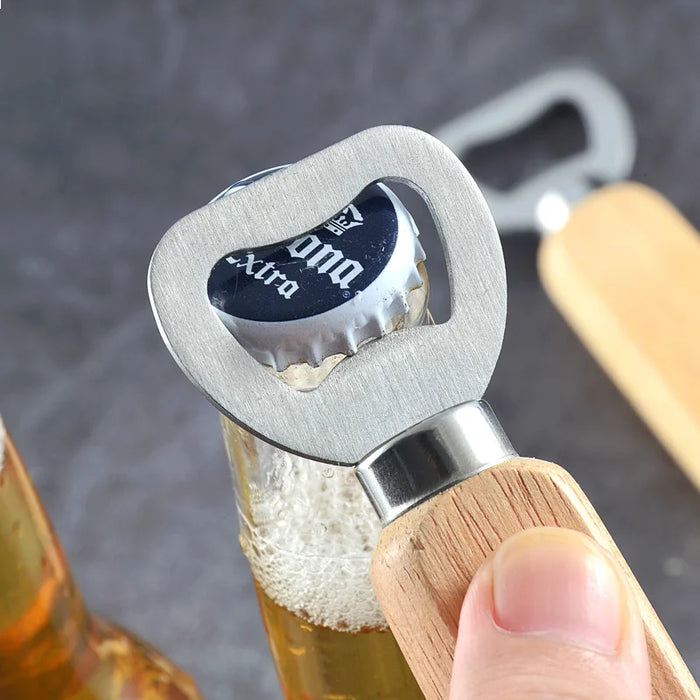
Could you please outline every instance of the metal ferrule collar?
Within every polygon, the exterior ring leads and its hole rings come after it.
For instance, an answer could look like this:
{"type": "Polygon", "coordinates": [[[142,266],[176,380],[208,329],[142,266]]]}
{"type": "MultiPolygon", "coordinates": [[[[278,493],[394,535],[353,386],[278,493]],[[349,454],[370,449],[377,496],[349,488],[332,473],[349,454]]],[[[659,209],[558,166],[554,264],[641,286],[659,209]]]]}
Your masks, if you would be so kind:
{"type": "Polygon", "coordinates": [[[480,400],[462,404],[446,410],[410,428],[367,455],[356,467],[358,477],[385,526],[408,510],[436,494],[488,468],[517,455],[491,408],[485,401],[480,400]]]}

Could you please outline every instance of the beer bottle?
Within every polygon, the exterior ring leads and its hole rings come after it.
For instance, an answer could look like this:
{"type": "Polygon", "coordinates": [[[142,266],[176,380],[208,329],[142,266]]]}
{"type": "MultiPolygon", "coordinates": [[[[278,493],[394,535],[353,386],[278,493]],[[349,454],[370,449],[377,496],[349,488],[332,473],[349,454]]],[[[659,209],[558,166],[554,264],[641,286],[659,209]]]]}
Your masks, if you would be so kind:
{"type": "Polygon", "coordinates": [[[201,700],[192,680],[152,647],[126,630],[91,614],[84,604],[57,539],[22,460],[0,421],[0,699],[5,700],[201,700]]]}
{"type": "MultiPolygon", "coordinates": [[[[223,416],[223,432],[234,478],[240,526],[240,543],[250,563],[268,641],[286,700],[315,699],[418,699],[423,698],[379,607],[369,579],[369,560],[382,526],[352,469],[302,458],[264,442],[223,416]]],[[[320,228],[281,244],[231,252],[214,266],[208,284],[209,299],[222,322],[256,359],[296,390],[310,391],[329,376],[338,363],[360,351],[366,343],[397,330],[422,323],[427,313],[428,285],[423,254],[412,217],[392,190],[382,183],[369,186],[340,213],[320,228]]],[[[266,171],[233,185],[223,196],[271,171],[266,171]]]]}

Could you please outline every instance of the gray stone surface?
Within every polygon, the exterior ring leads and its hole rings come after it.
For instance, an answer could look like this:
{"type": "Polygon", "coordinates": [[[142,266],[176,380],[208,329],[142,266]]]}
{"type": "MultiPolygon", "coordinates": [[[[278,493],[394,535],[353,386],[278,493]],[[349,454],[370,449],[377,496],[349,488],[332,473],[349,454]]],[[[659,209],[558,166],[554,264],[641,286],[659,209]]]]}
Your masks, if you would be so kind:
{"type": "MultiPolygon", "coordinates": [[[[554,63],[581,60],[615,80],[632,105],[641,141],[635,176],[666,194],[697,226],[700,222],[697,188],[700,147],[700,8],[695,0],[529,3],[505,1],[294,3],[169,0],[105,2],[90,0],[3,0],[0,23],[0,407],[42,493],[88,601],[94,609],[139,631],[194,674],[207,698],[279,698],[246,564],[237,546],[234,506],[216,415],[174,366],[152,323],[144,286],[149,254],[168,225],[238,177],[269,165],[288,162],[370,124],[399,122],[428,129],[554,63]]],[[[510,289],[510,319],[502,357],[488,395],[520,453],[556,460],[575,474],[613,533],[695,674],[700,675],[700,499],[694,490],[556,314],[540,288],[535,271],[536,239],[527,236],[505,240],[510,289]]],[[[500,154],[489,167],[496,172],[510,167],[500,154]]]]}

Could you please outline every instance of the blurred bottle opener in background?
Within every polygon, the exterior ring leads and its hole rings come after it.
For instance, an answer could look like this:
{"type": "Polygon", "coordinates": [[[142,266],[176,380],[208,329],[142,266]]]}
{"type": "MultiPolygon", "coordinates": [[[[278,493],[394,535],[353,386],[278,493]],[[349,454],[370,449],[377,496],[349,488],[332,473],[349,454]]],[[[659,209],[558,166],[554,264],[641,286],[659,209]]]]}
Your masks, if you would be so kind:
{"type": "Polygon", "coordinates": [[[700,239],[697,232],[668,201],[647,186],[625,181],[632,169],[636,148],[633,122],[623,98],[609,82],[590,70],[579,68],[555,69],[519,86],[437,129],[434,134],[469,164],[469,154],[475,147],[499,141],[520,131],[558,105],[569,104],[580,113],[587,139],[587,149],[560,161],[504,193],[479,183],[501,235],[537,229],[543,236],[538,255],[539,274],[547,293],[579,337],[692,481],[700,489],[700,331],[700,239]]]}

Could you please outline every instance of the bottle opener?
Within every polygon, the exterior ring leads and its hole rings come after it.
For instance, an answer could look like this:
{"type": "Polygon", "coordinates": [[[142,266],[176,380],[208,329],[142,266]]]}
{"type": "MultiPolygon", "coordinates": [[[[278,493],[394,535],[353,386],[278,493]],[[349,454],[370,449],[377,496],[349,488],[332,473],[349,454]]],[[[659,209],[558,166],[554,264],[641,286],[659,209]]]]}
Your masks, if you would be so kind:
{"type": "Polygon", "coordinates": [[[631,173],[635,152],[634,128],[627,106],[613,86],[597,74],[579,67],[548,72],[439,128],[434,134],[460,155],[485,142],[493,142],[518,131],[557,104],[570,103],[581,115],[588,141],[587,149],[556,164],[506,193],[481,187],[501,233],[536,229],[544,234],[538,254],[539,273],[546,292],[582,341],[695,485],[700,488],[700,354],[700,236],[690,223],[658,193],[640,183],[622,182],[631,173]]]}
{"type": "Polygon", "coordinates": [[[679,654],[590,503],[572,478],[558,465],[517,456],[489,407],[481,399],[499,355],[505,322],[506,296],[504,265],[497,231],[482,195],[458,158],[433,136],[406,127],[386,126],[366,130],[189,214],[168,231],[155,250],[149,272],[149,293],[157,323],[167,346],[185,373],[224,414],[269,442],[309,458],[352,466],[385,525],[371,561],[371,580],[385,616],[423,692],[429,700],[447,698],[460,609],[469,581],[489,553],[511,534],[531,526],[546,525],[574,528],[593,537],[618,561],[639,604],[647,632],[655,698],[699,698],[699,691],[679,654]],[[238,344],[210,308],[205,282],[214,264],[232,249],[262,246],[310,231],[330,220],[370,184],[381,180],[399,180],[418,190],[430,208],[444,248],[451,289],[452,315],[446,323],[394,332],[340,363],[319,387],[307,393],[296,391],[272,376],[238,344]]]}

